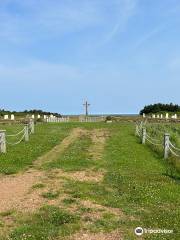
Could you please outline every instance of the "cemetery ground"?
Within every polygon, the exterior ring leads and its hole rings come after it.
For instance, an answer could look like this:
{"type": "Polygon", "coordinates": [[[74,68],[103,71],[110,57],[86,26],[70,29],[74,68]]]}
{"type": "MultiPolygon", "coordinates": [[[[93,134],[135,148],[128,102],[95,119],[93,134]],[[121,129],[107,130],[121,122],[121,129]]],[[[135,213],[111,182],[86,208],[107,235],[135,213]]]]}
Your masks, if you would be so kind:
{"type": "MultiPolygon", "coordinates": [[[[7,154],[0,154],[0,239],[5,240],[9,239],[14,240],[64,239],[71,240],[95,240],[122,239],[129,240],[138,238],[134,233],[134,229],[138,226],[151,229],[172,229],[174,234],[145,234],[138,239],[180,239],[179,231],[180,213],[179,215],[180,197],[178,168],[173,171],[173,166],[178,167],[175,163],[172,167],[173,158],[170,162],[163,160],[163,154],[147,145],[140,144],[140,140],[134,135],[135,127],[133,123],[122,122],[109,124],[103,123],[67,123],[37,124],[35,130],[28,143],[24,142],[16,146],[8,147],[7,154]]],[[[23,127],[19,125],[8,126],[3,124],[0,129],[5,129],[10,133],[15,133],[23,127]]]]}

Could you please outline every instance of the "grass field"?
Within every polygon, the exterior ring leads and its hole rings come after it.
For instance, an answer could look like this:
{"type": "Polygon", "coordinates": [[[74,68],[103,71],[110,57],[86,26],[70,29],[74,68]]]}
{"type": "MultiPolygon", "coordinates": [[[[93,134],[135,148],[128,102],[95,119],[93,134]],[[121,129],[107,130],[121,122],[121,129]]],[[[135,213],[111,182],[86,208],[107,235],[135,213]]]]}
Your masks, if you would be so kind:
{"type": "MultiPolygon", "coordinates": [[[[180,239],[179,229],[180,215],[179,211],[180,201],[179,178],[178,171],[172,175],[168,173],[171,166],[169,162],[164,160],[161,152],[154,149],[147,145],[140,144],[140,140],[134,136],[135,124],[122,122],[113,124],[97,123],[81,123],[42,124],[36,125],[36,133],[31,136],[29,143],[22,143],[13,147],[9,147],[7,155],[0,155],[0,171],[2,175],[0,179],[0,188],[6,186],[15,186],[19,183],[19,189],[7,189],[7,191],[17,191],[17,197],[15,204],[13,199],[6,199],[8,207],[0,205],[0,239],[22,240],[59,239],[96,239],[100,240],[109,239],[123,239],[127,240],[134,239],[180,239]],[[172,229],[174,234],[145,234],[141,237],[136,237],[133,230],[139,226],[149,229],[172,229]],[[30,185],[23,185],[25,181],[30,185]]],[[[16,132],[23,127],[18,126],[0,127],[6,129],[8,133],[16,132]]],[[[173,140],[178,144],[178,134],[177,137],[173,136],[173,140]]],[[[152,125],[148,131],[153,135],[152,125]]],[[[176,126],[179,135],[180,127],[176,126]]]]}

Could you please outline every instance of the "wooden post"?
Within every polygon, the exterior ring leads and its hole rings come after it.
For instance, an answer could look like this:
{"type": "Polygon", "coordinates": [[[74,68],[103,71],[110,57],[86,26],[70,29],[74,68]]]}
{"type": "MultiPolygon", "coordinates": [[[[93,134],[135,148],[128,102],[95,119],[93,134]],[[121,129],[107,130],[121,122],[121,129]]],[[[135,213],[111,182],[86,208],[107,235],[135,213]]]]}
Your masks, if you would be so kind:
{"type": "Polygon", "coordinates": [[[30,119],[30,129],[32,134],[34,134],[34,129],[35,131],[34,126],[34,119],[30,119]]]}
{"type": "Polygon", "coordinates": [[[139,129],[138,125],[136,125],[135,136],[138,136],[139,129]]]}
{"type": "Polygon", "coordinates": [[[142,144],[145,144],[146,142],[146,128],[144,126],[142,129],[142,144]]]}
{"type": "Polygon", "coordinates": [[[6,130],[0,130],[0,153],[6,153],[6,130]]]}
{"type": "Polygon", "coordinates": [[[169,155],[169,150],[170,138],[170,134],[166,133],[164,136],[164,159],[167,159],[169,155]]]}
{"type": "Polygon", "coordinates": [[[25,140],[26,142],[29,141],[29,125],[27,124],[25,124],[25,140]]]}

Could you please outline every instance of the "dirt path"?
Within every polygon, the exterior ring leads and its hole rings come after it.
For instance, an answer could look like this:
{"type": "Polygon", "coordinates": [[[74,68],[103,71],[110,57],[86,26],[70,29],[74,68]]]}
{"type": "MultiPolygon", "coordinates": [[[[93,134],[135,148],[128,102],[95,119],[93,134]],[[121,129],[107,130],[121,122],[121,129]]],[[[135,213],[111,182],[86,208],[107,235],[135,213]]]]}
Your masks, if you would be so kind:
{"type": "MultiPolygon", "coordinates": [[[[35,211],[43,205],[46,204],[61,206],[63,199],[68,197],[65,193],[63,186],[67,178],[77,181],[97,182],[98,183],[102,181],[105,173],[104,170],[96,171],[89,169],[82,171],[70,172],[65,172],[60,169],[54,169],[49,172],[43,171],[41,169],[41,165],[45,162],[56,160],[66,149],[82,135],[87,135],[91,138],[93,143],[89,149],[89,152],[93,160],[101,160],[107,137],[109,136],[108,132],[102,129],[87,130],[78,128],[72,130],[69,136],[64,139],[60,144],[56,146],[50,151],[37,159],[34,163],[33,167],[26,172],[15,175],[0,177],[0,213],[15,209],[21,212],[31,212],[35,211]],[[50,191],[59,191],[60,193],[57,199],[51,200],[43,198],[41,193],[50,191]],[[33,186],[39,184],[43,184],[44,188],[33,188],[33,186]]],[[[112,233],[99,233],[95,234],[87,232],[83,232],[77,233],[68,238],[70,240],[121,240],[121,233],[117,231],[113,231],[112,233]]],[[[101,218],[100,209],[118,216],[123,216],[123,213],[117,209],[110,208],[99,205],[87,200],[85,201],[79,200],[80,205],[93,210],[91,214],[89,213],[88,217],[95,219],[101,218]]],[[[71,205],[71,211],[77,212],[79,205],[71,205]]]]}
{"type": "Polygon", "coordinates": [[[95,129],[89,132],[89,133],[93,143],[89,150],[90,154],[91,154],[93,159],[95,160],[99,160],[103,157],[102,156],[106,141],[109,136],[109,132],[107,130],[101,129],[95,129]]]}
{"type": "Polygon", "coordinates": [[[23,174],[10,176],[0,178],[0,212],[4,212],[12,209],[16,209],[20,207],[23,203],[23,198],[28,192],[28,191],[32,186],[34,184],[43,176],[43,172],[33,171],[31,172],[27,172],[23,174]]]}
{"type": "MultiPolygon", "coordinates": [[[[0,176],[0,212],[9,211],[7,210],[16,209],[21,210],[25,209],[26,210],[30,209],[32,210],[38,207],[42,202],[36,192],[36,195],[28,195],[29,191],[35,183],[41,182],[46,176],[45,172],[33,169],[31,169],[23,174],[21,173],[16,175],[6,176],[0,176]]],[[[68,146],[76,140],[83,132],[83,130],[79,128],[74,128],[70,135],[63,140],[60,144],[56,146],[50,151],[36,160],[34,163],[34,167],[39,167],[43,162],[48,161],[52,161],[57,158],[60,154],[64,152],[68,146]]]]}
{"type": "MultiPolygon", "coordinates": [[[[0,177],[0,212],[9,211],[7,210],[15,209],[22,210],[20,211],[26,210],[26,211],[30,210],[32,211],[39,207],[43,203],[43,199],[39,195],[41,190],[34,192],[29,192],[34,184],[41,182],[46,182],[47,175],[46,172],[41,171],[38,169],[42,163],[49,161],[53,161],[61,154],[79,137],[84,134],[89,134],[91,137],[94,143],[90,149],[93,155],[93,158],[96,159],[100,157],[102,153],[104,147],[105,141],[105,136],[103,131],[99,130],[88,131],[84,129],[76,128],[72,130],[69,136],[64,139],[60,144],[56,146],[50,151],[36,160],[32,169],[22,174],[22,173],[16,175],[6,176],[0,177]]],[[[91,181],[98,182],[102,181],[104,174],[103,172],[95,172],[91,170],[84,171],[80,171],[69,173],[65,172],[59,169],[51,172],[58,177],[68,177],[74,180],[83,181],[91,181]]]]}
{"type": "Polygon", "coordinates": [[[122,240],[123,238],[122,239],[122,234],[118,231],[114,231],[110,233],[102,233],[104,232],[98,233],[90,233],[86,232],[88,233],[81,232],[76,234],[69,238],[69,240],[122,240]]]}
{"type": "Polygon", "coordinates": [[[84,130],[80,128],[76,128],[74,129],[73,129],[69,136],[64,139],[60,144],[56,146],[50,151],[44,155],[38,158],[34,163],[34,167],[39,167],[43,164],[41,163],[52,161],[54,160],[68,148],[74,141],[84,133],[84,130]]]}

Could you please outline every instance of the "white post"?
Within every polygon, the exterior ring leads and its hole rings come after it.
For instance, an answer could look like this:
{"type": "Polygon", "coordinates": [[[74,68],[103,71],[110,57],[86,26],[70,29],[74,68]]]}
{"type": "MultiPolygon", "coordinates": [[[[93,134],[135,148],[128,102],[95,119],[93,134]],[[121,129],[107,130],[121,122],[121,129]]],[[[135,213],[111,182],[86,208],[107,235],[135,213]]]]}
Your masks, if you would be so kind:
{"type": "Polygon", "coordinates": [[[138,125],[136,125],[135,136],[138,136],[139,129],[138,125]]]}
{"type": "Polygon", "coordinates": [[[30,129],[32,134],[34,134],[34,129],[35,131],[34,126],[34,119],[30,119],[30,129]]]}
{"type": "Polygon", "coordinates": [[[146,128],[144,126],[142,129],[142,144],[145,144],[146,142],[146,128]]]}
{"type": "Polygon", "coordinates": [[[164,136],[164,159],[167,159],[169,155],[169,150],[170,138],[170,134],[166,133],[164,136]]]}
{"type": "Polygon", "coordinates": [[[0,130],[0,153],[6,153],[6,130],[0,130]]]}
{"type": "Polygon", "coordinates": [[[26,142],[29,141],[29,125],[27,124],[25,124],[25,140],[26,142]]]}

